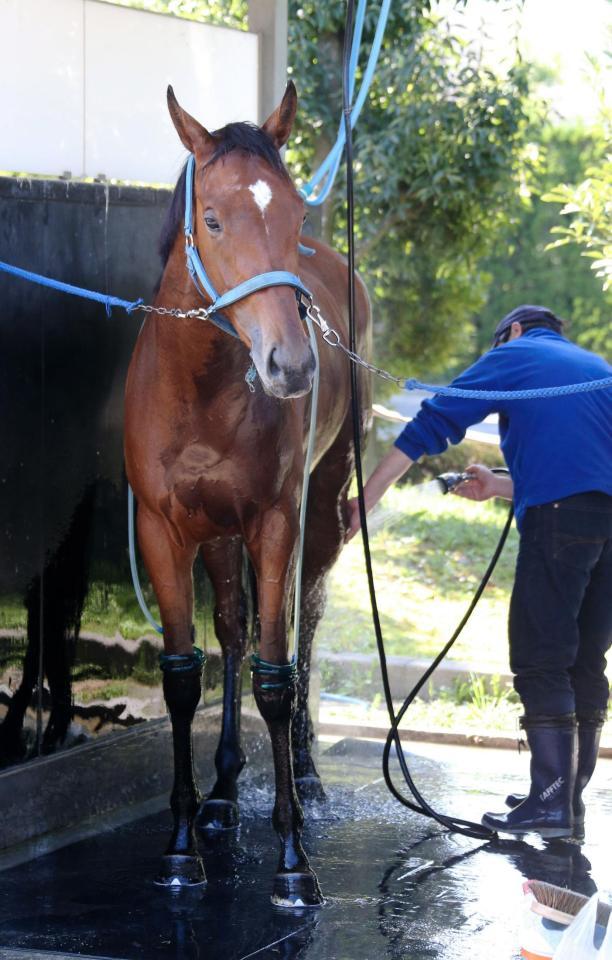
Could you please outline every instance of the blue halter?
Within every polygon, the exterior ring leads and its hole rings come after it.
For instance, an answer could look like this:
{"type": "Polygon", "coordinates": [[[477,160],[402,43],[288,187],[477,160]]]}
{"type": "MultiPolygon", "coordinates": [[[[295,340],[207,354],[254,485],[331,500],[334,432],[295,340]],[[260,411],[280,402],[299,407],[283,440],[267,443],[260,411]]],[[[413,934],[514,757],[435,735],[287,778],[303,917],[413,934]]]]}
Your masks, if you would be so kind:
{"type": "Polygon", "coordinates": [[[239,284],[222,294],[218,294],[206,272],[193,238],[193,185],[195,166],[195,157],[191,154],[187,163],[184,229],[186,244],[185,250],[188,271],[200,295],[211,299],[211,306],[207,308],[208,319],[225,332],[237,337],[238,335],[231,323],[220,311],[259,290],[274,286],[290,286],[294,289],[299,306],[302,306],[302,298],[306,298],[310,303],[312,295],[297,275],[286,271],[271,271],[257,275],[239,284]]]}

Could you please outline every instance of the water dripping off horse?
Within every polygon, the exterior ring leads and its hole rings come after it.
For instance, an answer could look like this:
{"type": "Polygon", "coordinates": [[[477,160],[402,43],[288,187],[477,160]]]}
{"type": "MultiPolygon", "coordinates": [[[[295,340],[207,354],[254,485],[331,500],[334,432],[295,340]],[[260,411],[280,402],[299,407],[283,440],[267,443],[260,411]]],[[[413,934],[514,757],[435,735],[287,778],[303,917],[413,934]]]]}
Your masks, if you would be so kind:
{"type": "MultiPolygon", "coordinates": [[[[295,783],[311,789],[320,783],[310,754],[312,734],[307,705],[311,641],[325,604],[324,580],[340,551],[346,527],[346,498],[353,467],[350,374],[346,357],[320,340],[320,390],[304,552],[300,651],[296,671],[289,658],[288,643],[311,386],[316,364],[294,290],[288,284],[259,289],[235,302],[224,311],[238,336],[232,337],[207,320],[149,315],[138,339],[129,370],[126,389],[125,455],[128,478],[138,501],[137,529],[140,549],[158,601],[163,628],[163,688],[173,731],[175,777],[171,803],[175,824],[157,881],[172,886],[204,883],[205,875],[196,840],[196,827],[232,827],[238,823],[237,778],[245,761],[239,742],[239,677],[249,641],[241,561],[245,550],[256,578],[258,652],[253,659],[253,692],[271,738],[276,784],[273,824],[280,840],[280,858],[273,884],[272,902],[284,906],[318,906],[323,898],[301,842],[303,818],[295,783]],[[215,594],[214,626],[224,656],[225,684],[222,734],[215,758],[217,780],[203,804],[193,776],[191,724],[201,695],[202,657],[194,644],[192,566],[199,550],[215,594]],[[253,393],[244,379],[252,360],[257,372],[253,393]]],[[[230,124],[212,134],[180,107],[170,87],[167,101],[176,132],[194,160],[192,242],[216,291],[228,291],[257,274],[281,270],[298,275],[325,317],[347,344],[347,269],[345,260],[319,241],[308,241],[316,252],[309,258],[298,252],[305,207],[280,158],[279,149],[287,142],[295,119],[298,95],[290,82],[281,103],[261,128],[247,123],[230,124]]],[[[178,182],[163,235],[162,254],[165,266],[154,305],[186,311],[204,306],[186,266],[184,233],[185,173],[178,182]]],[[[368,354],[370,317],[367,293],[357,282],[357,350],[368,354]]],[[[370,407],[369,381],[360,373],[363,427],[370,407]]]]}

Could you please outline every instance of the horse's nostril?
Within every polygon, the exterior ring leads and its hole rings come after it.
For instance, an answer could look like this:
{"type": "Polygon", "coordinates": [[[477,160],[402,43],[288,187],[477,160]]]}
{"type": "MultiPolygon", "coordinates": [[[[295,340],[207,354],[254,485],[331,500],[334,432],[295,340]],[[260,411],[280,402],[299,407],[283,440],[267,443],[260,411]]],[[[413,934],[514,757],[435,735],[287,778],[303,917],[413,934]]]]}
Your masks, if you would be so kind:
{"type": "Polygon", "coordinates": [[[314,353],[311,346],[309,344],[309,355],[308,360],[306,366],[307,366],[307,370],[309,374],[314,374],[316,367],[316,361],[314,353]]]}
{"type": "Polygon", "coordinates": [[[270,353],[268,364],[268,370],[271,377],[276,377],[280,372],[280,368],[276,361],[274,357],[276,352],[276,348],[273,348],[270,353]]]}

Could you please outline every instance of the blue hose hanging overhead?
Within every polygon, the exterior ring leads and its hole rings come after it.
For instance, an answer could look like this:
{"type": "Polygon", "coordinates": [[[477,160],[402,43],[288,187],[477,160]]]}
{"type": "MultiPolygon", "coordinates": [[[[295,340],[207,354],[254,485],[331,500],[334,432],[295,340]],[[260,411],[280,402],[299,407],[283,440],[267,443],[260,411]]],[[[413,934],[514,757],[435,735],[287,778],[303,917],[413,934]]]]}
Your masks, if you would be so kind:
{"type": "MultiPolygon", "coordinates": [[[[314,207],[322,205],[331,191],[344,151],[346,140],[346,128],[343,118],[339,125],[336,141],[324,161],[306,184],[299,190],[307,205],[314,207]],[[318,186],[317,196],[312,195],[318,186]]],[[[357,96],[350,113],[350,129],[355,127],[369,91],[375,72],[383,40],[391,4],[391,0],[382,0],[377,24],[368,61],[357,96]]],[[[354,96],[356,71],[366,12],[367,0],[359,0],[352,38],[349,63],[349,96],[351,104],[354,96]]]]}

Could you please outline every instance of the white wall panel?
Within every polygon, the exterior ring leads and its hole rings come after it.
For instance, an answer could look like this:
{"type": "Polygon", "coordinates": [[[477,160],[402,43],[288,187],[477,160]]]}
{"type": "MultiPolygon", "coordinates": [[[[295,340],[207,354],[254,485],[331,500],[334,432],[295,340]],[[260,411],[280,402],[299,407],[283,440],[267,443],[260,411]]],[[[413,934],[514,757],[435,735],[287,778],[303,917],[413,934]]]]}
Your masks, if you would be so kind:
{"type": "Polygon", "coordinates": [[[87,170],[95,174],[101,171],[109,177],[148,181],[174,182],[185,153],[171,123],[166,105],[166,88],[170,82],[181,105],[211,130],[233,120],[257,120],[258,96],[258,37],[252,34],[85,0],[86,46],[85,145],[87,170]]]}
{"type": "Polygon", "coordinates": [[[82,173],[84,148],[83,55],[83,5],[81,0],[0,0],[0,89],[2,93],[2,110],[0,116],[0,170],[58,175],[67,169],[78,175],[82,173]]]}
{"type": "Polygon", "coordinates": [[[167,84],[171,82],[181,104],[211,130],[233,120],[257,120],[259,90],[259,38],[255,34],[202,24],[90,0],[0,0],[0,83],[4,94],[0,130],[0,170],[57,175],[68,169],[75,176],[95,176],[102,173],[111,178],[168,183],[174,181],[185,154],[170,121],[165,102],[167,84]]]}

